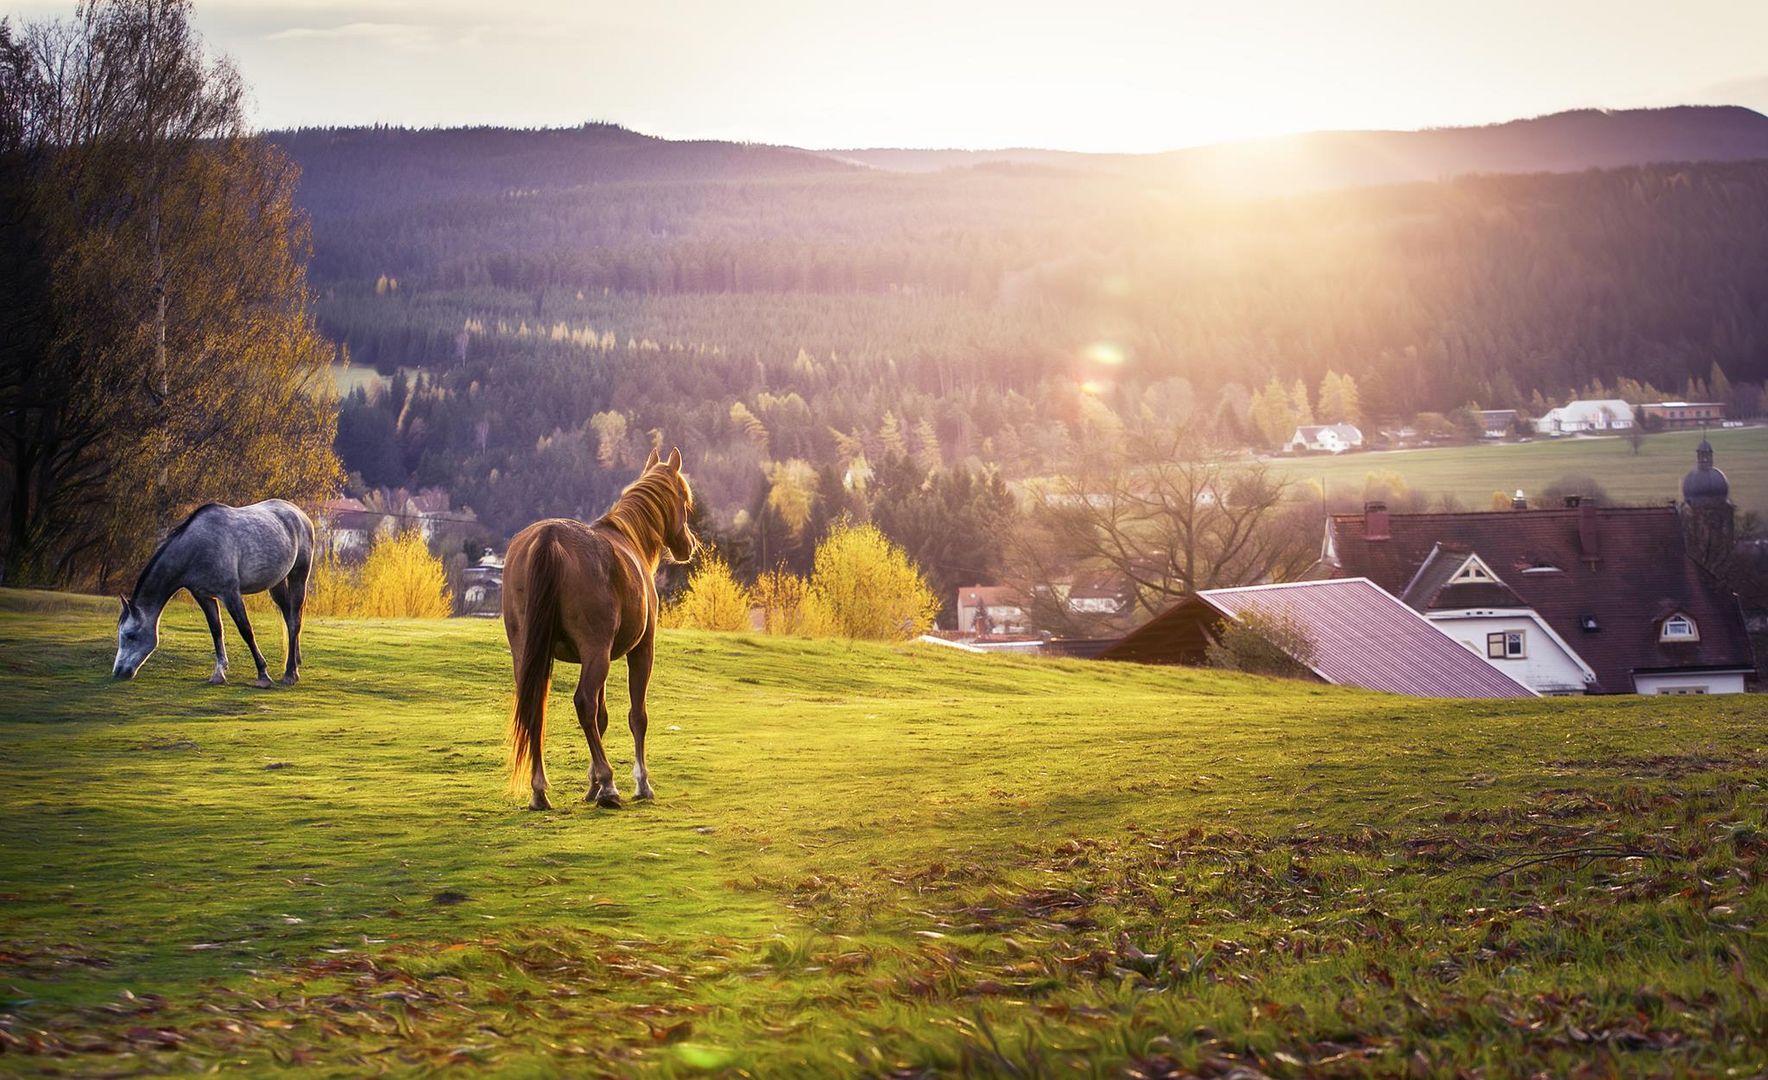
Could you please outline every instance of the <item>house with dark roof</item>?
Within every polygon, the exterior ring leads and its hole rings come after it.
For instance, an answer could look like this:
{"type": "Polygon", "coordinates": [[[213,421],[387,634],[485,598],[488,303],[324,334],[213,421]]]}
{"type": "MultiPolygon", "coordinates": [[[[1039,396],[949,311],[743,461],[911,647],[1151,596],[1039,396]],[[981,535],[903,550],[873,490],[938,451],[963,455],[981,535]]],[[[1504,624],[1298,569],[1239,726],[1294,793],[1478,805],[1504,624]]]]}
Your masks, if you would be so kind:
{"type": "Polygon", "coordinates": [[[1099,658],[1156,663],[1203,663],[1210,643],[1219,639],[1224,623],[1257,620],[1282,626],[1301,639],[1290,655],[1320,682],[1415,696],[1469,698],[1510,698],[1536,695],[1510,672],[1489,664],[1420,614],[1366,578],[1332,579],[1209,590],[1188,596],[1107,648],[1099,658]]]}
{"type": "MultiPolygon", "coordinates": [[[[1586,694],[1742,693],[1755,662],[1738,599],[1688,553],[1684,517],[1677,507],[1598,507],[1570,498],[1563,507],[1478,513],[1391,514],[1382,503],[1370,502],[1362,513],[1333,514],[1328,519],[1320,569],[1328,577],[1368,578],[1500,668],[1510,670],[1543,694],[1575,692],[1574,675],[1586,694]]],[[[1691,484],[1709,499],[1711,452],[1707,447],[1691,484]]]]}
{"type": "MultiPolygon", "coordinates": [[[[1543,695],[1584,694],[1596,676],[1574,649],[1477,554],[1454,543],[1437,543],[1400,595],[1399,600],[1431,621],[1433,625],[1543,695]]],[[[1556,572],[1532,566],[1519,573],[1539,574],[1556,572]]]]}
{"type": "Polygon", "coordinates": [[[1490,409],[1478,411],[1483,438],[1502,439],[1509,437],[1515,430],[1519,417],[1519,412],[1514,409],[1490,409]]]}

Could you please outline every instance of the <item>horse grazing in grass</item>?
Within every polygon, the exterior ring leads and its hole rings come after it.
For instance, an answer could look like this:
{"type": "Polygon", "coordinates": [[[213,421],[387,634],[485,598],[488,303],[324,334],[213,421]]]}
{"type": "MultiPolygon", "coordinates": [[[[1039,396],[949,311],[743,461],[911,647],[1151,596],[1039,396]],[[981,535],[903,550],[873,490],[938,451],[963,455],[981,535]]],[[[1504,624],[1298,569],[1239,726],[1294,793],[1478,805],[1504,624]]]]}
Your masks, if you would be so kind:
{"type": "Polygon", "coordinates": [[[118,650],[112,669],[115,678],[133,678],[158,643],[159,623],[164,607],[179,590],[187,588],[204,614],[214,641],[215,665],[209,683],[224,683],[228,665],[219,610],[224,604],[249,649],[256,666],[258,687],[270,687],[266,661],[256,643],[243,600],[244,595],[268,590],[287,626],[288,644],[283,683],[288,686],[298,680],[302,610],[315,549],[314,525],[304,512],[289,502],[273,499],[242,507],[211,503],[198,508],[166,537],[143,568],[131,597],[123,597],[118,624],[118,650]]]}
{"type": "Polygon", "coordinates": [[[604,687],[613,659],[627,658],[631,705],[628,719],[635,746],[634,777],[638,799],[653,798],[645,757],[646,692],[653,665],[658,608],[655,574],[664,555],[685,564],[699,546],[689,527],[693,498],[677,448],[661,463],[653,450],[639,478],[625,489],[613,507],[593,524],[554,518],[528,526],[510,542],[504,570],[504,618],[515,671],[516,699],[511,728],[513,755],[512,786],[519,790],[525,779],[531,791],[530,810],[550,809],[542,751],[553,660],[582,665],[573,702],[592,757],[586,800],[604,807],[619,807],[620,798],[602,742],[609,720],[604,687]]]}

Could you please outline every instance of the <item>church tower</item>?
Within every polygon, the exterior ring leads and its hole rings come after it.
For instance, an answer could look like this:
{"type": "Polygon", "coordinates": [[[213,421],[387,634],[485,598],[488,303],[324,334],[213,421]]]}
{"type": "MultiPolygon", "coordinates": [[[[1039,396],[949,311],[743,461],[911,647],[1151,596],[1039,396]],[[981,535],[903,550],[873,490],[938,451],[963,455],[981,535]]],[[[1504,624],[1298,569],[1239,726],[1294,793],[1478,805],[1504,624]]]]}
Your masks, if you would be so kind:
{"type": "Polygon", "coordinates": [[[1714,466],[1714,450],[1704,436],[1696,451],[1696,467],[1683,477],[1681,512],[1687,552],[1696,563],[1722,579],[1726,578],[1735,550],[1735,508],[1729,499],[1729,485],[1724,473],[1714,466]]]}

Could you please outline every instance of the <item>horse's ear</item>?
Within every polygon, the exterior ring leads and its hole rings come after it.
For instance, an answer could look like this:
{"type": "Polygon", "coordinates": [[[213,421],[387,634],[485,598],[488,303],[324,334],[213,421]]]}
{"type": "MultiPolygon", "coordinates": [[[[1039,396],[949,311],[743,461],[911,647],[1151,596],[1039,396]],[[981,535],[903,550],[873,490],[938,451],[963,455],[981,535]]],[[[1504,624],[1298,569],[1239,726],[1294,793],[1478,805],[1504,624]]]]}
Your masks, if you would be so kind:
{"type": "Polygon", "coordinates": [[[127,614],[131,609],[132,605],[128,597],[122,594],[118,594],[118,598],[121,604],[123,613],[127,614]]]}
{"type": "Polygon", "coordinates": [[[681,468],[682,460],[682,456],[679,448],[672,448],[667,464],[671,471],[679,473],[681,468]]]}
{"type": "Polygon", "coordinates": [[[643,467],[643,471],[647,471],[658,464],[659,458],[658,451],[654,446],[650,451],[643,467]]]}

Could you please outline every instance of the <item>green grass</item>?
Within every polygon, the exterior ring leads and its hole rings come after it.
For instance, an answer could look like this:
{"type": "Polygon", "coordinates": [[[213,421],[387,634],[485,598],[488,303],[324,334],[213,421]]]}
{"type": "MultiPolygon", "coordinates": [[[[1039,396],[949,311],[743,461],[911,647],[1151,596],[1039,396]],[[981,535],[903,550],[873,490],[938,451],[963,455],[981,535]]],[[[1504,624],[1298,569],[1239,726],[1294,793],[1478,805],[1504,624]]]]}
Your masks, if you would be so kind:
{"type": "MultiPolygon", "coordinates": [[[[191,604],[174,606],[163,647],[133,683],[111,683],[109,607],[0,592],[0,1073],[102,1074],[280,1066],[303,1076],[425,1071],[464,1061],[516,1074],[986,1075],[1336,1075],[1717,1074],[1768,1068],[1768,886],[1767,727],[1761,698],[1430,702],[1208,673],[733,635],[664,634],[652,704],[654,804],[601,812],[580,803],[588,757],[559,684],[548,748],[558,811],[530,814],[505,792],[503,740],[510,673],[498,623],[314,621],[304,682],[293,690],[205,686],[207,637],[191,604]]],[[[618,682],[610,741],[624,789],[631,757],[618,682]]]]}
{"type": "MultiPolygon", "coordinates": [[[[1695,430],[1649,435],[1637,455],[1625,438],[1540,439],[1528,442],[1311,457],[1277,463],[1282,473],[1298,481],[1325,482],[1329,496],[1361,499],[1369,472],[1397,472],[1414,492],[1451,494],[1469,509],[1488,510],[1493,491],[1509,493],[1521,488],[1533,498],[1553,482],[1570,475],[1593,477],[1615,501],[1643,505],[1660,504],[1680,497],[1680,480],[1694,465],[1694,451],[1703,434],[1695,430]]],[[[1707,434],[1715,450],[1716,463],[1730,481],[1732,501],[1742,510],[1768,515],[1768,427],[1716,430],[1707,434]]]]}

